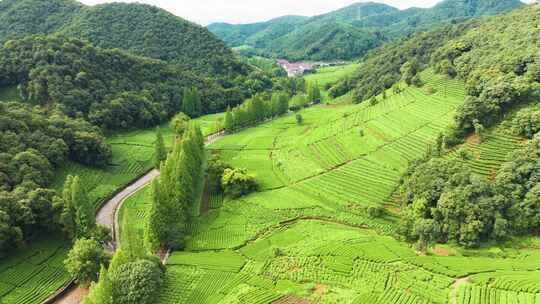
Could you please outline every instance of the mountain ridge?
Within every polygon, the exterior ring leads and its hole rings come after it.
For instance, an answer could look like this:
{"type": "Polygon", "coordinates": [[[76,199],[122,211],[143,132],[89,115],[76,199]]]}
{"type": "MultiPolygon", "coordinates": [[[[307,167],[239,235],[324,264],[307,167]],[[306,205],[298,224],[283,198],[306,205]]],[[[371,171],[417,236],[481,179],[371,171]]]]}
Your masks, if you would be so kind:
{"type": "Polygon", "coordinates": [[[349,60],[360,57],[370,50],[390,40],[395,40],[426,29],[443,24],[459,22],[468,19],[486,15],[491,15],[517,8],[524,5],[520,0],[505,0],[501,1],[487,0],[445,0],[430,8],[410,8],[403,10],[384,4],[372,2],[359,2],[331,12],[311,17],[294,23],[281,33],[268,33],[268,25],[264,22],[250,24],[234,25],[228,24],[226,28],[217,23],[210,24],[207,28],[227,43],[230,47],[247,46],[255,49],[259,54],[274,57],[283,57],[293,60],[323,60],[340,59],[349,60]],[[359,38],[357,43],[351,43],[347,41],[352,37],[359,38]],[[316,35],[311,35],[315,28],[323,29],[316,35]],[[378,41],[364,45],[365,41],[370,41],[374,39],[378,41]],[[334,50],[342,50],[337,58],[334,50]],[[309,41],[305,39],[306,35],[313,37],[309,41]],[[302,45],[298,46],[297,41],[302,41],[302,45]],[[342,51],[348,47],[350,51],[342,51]],[[238,34],[241,28],[242,35],[238,34]],[[262,30],[267,32],[261,35],[262,30]]]}
{"type": "Polygon", "coordinates": [[[137,3],[109,3],[92,6],[88,6],[73,0],[2,0],[0,4],[0,44],[12,39],[24,38],[25,36],[59,34],[85,40],[99,47],[109,49],[118,48],[136,55],[162,60],[179,65],[194,72],[208,76],[216,75],[233,76],[246,73],[247,69],[226,44],[205,28],[155,6],[137,3]]]}

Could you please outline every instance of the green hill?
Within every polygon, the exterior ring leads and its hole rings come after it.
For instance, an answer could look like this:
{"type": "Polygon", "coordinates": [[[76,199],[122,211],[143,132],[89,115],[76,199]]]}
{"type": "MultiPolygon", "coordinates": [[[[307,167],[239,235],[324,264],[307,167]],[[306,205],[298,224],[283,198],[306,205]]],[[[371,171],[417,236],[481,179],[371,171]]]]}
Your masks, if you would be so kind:
{"type": "Polygon", "coordinates": [[[163,60],[170,63],[178,64],[199,74],[215,77],[229,75],[235,76],[247,73],[247,69],[227,46],[205,28],[176,16],[162,9],[150,5],[114,3],[94,6],[86,6],[73,0],[52,0],[48,1],[34,0],[5,0],[0,2],[0,44],[10,39],[36,34],[49,34],[56,33],[89,41],[95,46],[107,49],[118,48],[137,55],[163,60]]]}
{"type": "Polygon", "coordinates": [[[78,39],[53,36],[32,36],[7,42],[0,50],[0,85],[7,87],[17,86],[24,101],[45,107],[58,106],[65,113],[72,117],[82,117],[105,130],[148,127],[161,123],[180,109],[184,88],[197,87],[202,97],[202,112],[206,113],[226,108],[225,89],[211,79],[197,76],[191,72],[155,59],[135,56],[117,49],[109,50],[98,48],[78,39]]]}
{"type": "Polygon", "coordinates": [[[99,47],[108,49],[117,48],[125,50],[134,54],[180,64],[197,72],[209,75],[239,74],[243,73],[245,68],[235,57],[233,53],[224,43],[203,27],[185,20],[154,6],[139,4],[112,3],[85,8],[60,32],[66,35],[84,39],[99,47]]]}
{"type": "Polygon", "coordinates": [[[273,26],[278,19],[249,25],[235,25],[213,24],[207,27],[231,46],[248,45],[256,48],[259,53],[268,56],[285,57],[293,60],[306,59],[314,60],[353,59],[358,57],[388,41],[404,37],[416,32],[432,28],[437,25],[462,21],[470,18],[501,13],[524,5],[519,0],[506,0],[502,1],[482,0],[467,1],[457,0],[447,0],[431,8],[427,9],[412,8],[405,10],[399,10],[388,5],[373,3],[358,3],[330,13],[308,18],[294,18],[287,27],[276,27],[280,30],[272,34],[273,26]]]}

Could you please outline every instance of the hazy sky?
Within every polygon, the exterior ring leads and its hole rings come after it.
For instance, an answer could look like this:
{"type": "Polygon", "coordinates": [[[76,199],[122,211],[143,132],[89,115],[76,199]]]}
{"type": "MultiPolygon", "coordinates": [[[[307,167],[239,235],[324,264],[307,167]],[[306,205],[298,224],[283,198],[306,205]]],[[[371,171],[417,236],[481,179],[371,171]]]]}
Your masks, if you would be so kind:
{"type": "MultiPolygon", "coordinates": [[[[214,22],[245,23],[264,21],[272,18],[290,14],[310,16],[328,12],[357,2],[367,2],[356,0],[124,0],[120,1],[106,0],[79,0],[86,4],[91,5],[109,2],[135,2],[151,4],[167,10],[174,14],[194,22],[204,25],[214,22]]],[[[430,7],[442,0],[375,0],[372,2],[380,2],[388,4],[398,8],[403,9],[413,6],[420,7],[430,7]]]]}

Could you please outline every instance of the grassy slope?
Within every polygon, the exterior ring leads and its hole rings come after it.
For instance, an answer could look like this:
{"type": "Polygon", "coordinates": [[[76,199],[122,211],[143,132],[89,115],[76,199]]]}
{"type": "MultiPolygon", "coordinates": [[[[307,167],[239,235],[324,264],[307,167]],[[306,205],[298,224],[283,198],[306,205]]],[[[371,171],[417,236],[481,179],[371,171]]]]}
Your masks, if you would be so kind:
{"type": "MultiPolygon", "coordinates": [[[[377,220],[369,219],[363,211],[366,206],[383,203],[392,210],[391,194],[408,162],[422,155],[426,147],[451,120],[453,111],[464,99],[463,86],[457,82],[441,78],[426,72],[422,78],[439,92],[430,96],[423,89],[411,88],[376,105],[320,106],[301,111],[305,121],[302,126],[296,125],[292,115],[224,138],[210,147],[212,153],[219,153],[233,165],[247,167],[257,174],[264,191],[233,201],[228,201],[193,225],[187,253],[174,253],[166,275],[166,287],[160,303],[268,303],[289,293],[321,303],[431,303],[485,303],[482,298],[507,299],[511,302],[492,301],[488,303],[510,303],[518,299],[540,300],[540,286],[536,280],[540,274],[539,239],[520,240],[509,247],[494,245],[476,250],[467,250],[438,245],[429,256],[418,256],[411,248],[387,235],[392,233],[395,219],[391,217],[377,220]],[[453,285],[460,277],[468,277],[464,285],[453,285]],[[230,251],[241,254],[242,262],[230,251]],[[211,258],[203,252],[215,252],[211,258]]],[[[494,131],[488,137],[497,135],[494,131]]]]}
{"type": "Polygon", "coordinates": [[[332,84],[345,77],[348,75],[352,75],[358,68],[359,64],[355,63],[343,66],[338,66],[321,68],[316,71],[316,73],[305,76],[306,81],[311,82],[317,82],[321,90],[321,94],[323,98],[323,102],[328,103],[334,100],[329,96],[327,91],[325,89],[326,84],[332,84]]]}

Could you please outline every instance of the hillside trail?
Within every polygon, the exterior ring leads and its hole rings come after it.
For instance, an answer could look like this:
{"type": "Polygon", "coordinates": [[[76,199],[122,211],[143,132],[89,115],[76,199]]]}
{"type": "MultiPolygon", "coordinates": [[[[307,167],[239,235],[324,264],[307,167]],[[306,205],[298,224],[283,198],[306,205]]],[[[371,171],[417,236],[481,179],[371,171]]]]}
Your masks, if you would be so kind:
{"type": "MultiPolygon", "coordinates": [[[[119,228],[118,217],[122,204],[131,196],[152,182],[155,178],[159,176],[159,170],[153,169],[126,186],[104,204],[99,210],[96,216],[96,223],[107,227],[111,230],[112,236],[112,241],[108,246],[110,250],[114,252],[119,246],[119,228]]],[[[80,304],[89,291],[71,283],[72,287],[60,293],[50,301],[45,302],[52,304],[80,304]]],[[[222,138],[226,133],[222,131],[217,133],[207,136],[205,140],[205,147],[222,138]]],[[[160,253],[160,257],[164,263],[169,254],[167,253],[160,253]]]]}
{"type": "Polygon", "coordinates": [[[458,295],[459,287],[466,284],[470,283],[469,278],[470,277],[462,277],[464,278],[459,278],[455,280],[451,287],[451,294],[452,304],[458,304],[458,295]]]}

